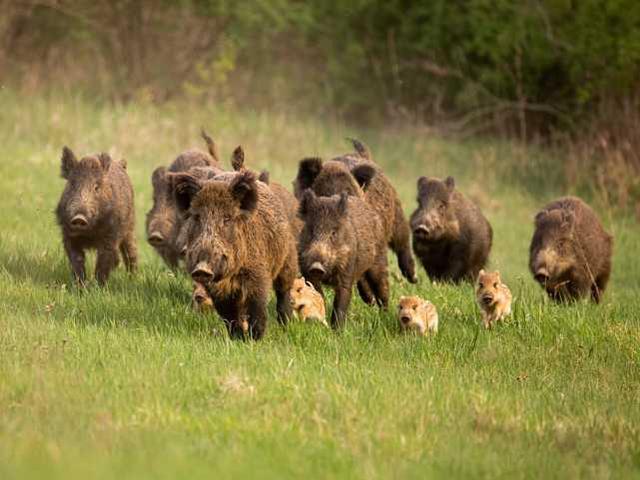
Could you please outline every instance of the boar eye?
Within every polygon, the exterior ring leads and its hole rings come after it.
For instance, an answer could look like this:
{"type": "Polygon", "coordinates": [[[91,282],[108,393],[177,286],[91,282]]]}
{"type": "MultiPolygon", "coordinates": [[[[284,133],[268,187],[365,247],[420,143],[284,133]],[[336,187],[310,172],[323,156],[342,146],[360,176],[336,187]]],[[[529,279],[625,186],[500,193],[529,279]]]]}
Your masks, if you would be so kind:
{"type": "Polygon", "coordinates": [[[94,186],[94,191],[97,192],[100,190],[100,183],[96,183],[94,186]]]}
{"type": "Polygon", "coordinates": [[[446,204],[444,203],[440,203],[438,207],[439,211],[442,212],[446,209],[446,204]]]}
{"type": "Polygon", "coordinates": [[[498,286],[498,283],[494,283],[493,287],[494,285],[494,289],[495,287],[497,290],[498,286]]]}
{"type": "Polygon", "coordinates": [[[338,236],[337,231],[336,232],[335,230],[331,232],[331,238],[335,240],[337,237],[338,236]]]}
{"type": "Polygon", "coordinates": [[[200,215],[198,214],[192,214],[190,217],[194,222],[199,223],[200,221],[200,215]]]}

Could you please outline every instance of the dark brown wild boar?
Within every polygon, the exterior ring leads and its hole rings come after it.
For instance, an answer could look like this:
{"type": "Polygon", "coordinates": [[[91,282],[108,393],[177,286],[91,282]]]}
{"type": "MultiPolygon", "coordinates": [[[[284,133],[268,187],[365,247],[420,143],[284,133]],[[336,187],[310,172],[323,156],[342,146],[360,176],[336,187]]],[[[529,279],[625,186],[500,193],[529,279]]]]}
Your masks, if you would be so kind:
{"type": "Polygon", "coordinates": [[[132,185],[125,169],[126,163],[113,161],[107,153],[83,157],[80,161],[68,147],[64,147],[61,160],[61,175],[67,182],[56,210],[57,221],[61,227],[65,251],[70,261],[75,278],[80,284],[84,284],[86,279],[85,266],[85,249],[97,249],[95,277],[99,284],[105,283],[110,273],[119,263],[120,253],[129,272],[135,271],[137,261],[137,251],[134,232],[134,202],[132,185]]]}
{"type": "Polygon", "coordinates": [[[178,242],[181,220],[178,215],[173,194],[168,181],[167,173],[187,171],[195,167],[205,167],[216,172],[222,171],[219,165],[219,159],[216,146],[212,139],[203,130],[202,135],[208,147],[209,154],[196,149],[188,150],[179,155],[168,168],[162,167],[156,168],[152,175],[153,197],[153,205],[146,218],[147,240],[163,259],[168,266],[173,269],[177,268],[180,257],[180,248],[178,242]]]}
{"type": "Polygon", "coordinates": [[[417,182],[418,196],[418,207],[411,216],[411,226],[413,234],[413,246],[415,254],[420,259],[431,281],[475,281],[479,272],[486,264],[492,245],[492,228],[477,206],[456,189],[454,179],[450,176],[444,181],[434,178],[421,177],[417,182]]]}
{"type": "Polygon", "coordinates": [[[354,285],[364,278],[378,304],[383,308],[387,308],[389,292],[386,246],[383,227],[378,216],[368,204],[357,196],[351,196],[346,193],[329,197],[319,197],[309,188],[303,195],[300,206],[300,214],[304,222],[299,244],[299,260],[303,276],[311,282],[318,291],[322,293],[322,283],[331,286],[335,292],[331,321],[334,329],[344,324],[354,285]]]}
{"type": "Polygon", "coordinates": [[[415,265],[410,246],[410,232],[409,225],[405,217],[396,191],[379,166],[373,162],[370,152],[361,142],[351,139],[356,153],[344,155],[325,162],[318,158],[307,158],[300,162],[298,174],[294,182],[294,192],[298,199],[305,189],[310,188],[319,196],[329,196],[343,192],[363,198],[380,218],[384,233],[386,244],[397,254],[399,268],[406,279],[413,283],[417,282],[415,265]]]}
{"type": "Polygon", "coordinates": [[[186,266],[194,281],[205,287],[219,315],[225,322],[231,338],[243,337],[246,324],[253,339],[260,339],[265,332],[267,316],[266,309],[270,290],[273,285],[276,295],[278,320],[284,324],[291,315],[289,292],[298,271],[295,241],[279,200],[266,184],[257,181],[254,171],[237,172],[229,181],[213,180],[202,180],[188,173],[172,173],[177,205],[185,214],[185,228],[187,239],[186,266]]]}
{"type": "Polygon", "coordinates": [[[548,204],[535,216],[535,229],[530,248],[530,269],[535,279],[546,291],[551,298],[558,301],[579,299],[590,294],[593,301],[599,302],[607,286],[611,271],[611,260],[613,244],[613,237],[606,232],[594,211],[581,199],[574,197],[563,197],[548,204]]]}

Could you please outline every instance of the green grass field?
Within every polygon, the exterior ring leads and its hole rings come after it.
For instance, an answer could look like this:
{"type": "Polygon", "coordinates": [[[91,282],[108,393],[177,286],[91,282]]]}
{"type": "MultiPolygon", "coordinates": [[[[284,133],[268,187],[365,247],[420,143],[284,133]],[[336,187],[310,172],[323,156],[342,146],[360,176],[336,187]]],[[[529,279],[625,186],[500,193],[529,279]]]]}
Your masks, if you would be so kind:
{"type": "Polygon", "coordinates": [[[423,478],[427,477],[530,478],[640,478],[640,229],[637,222],[599,211],[608,230],[615,235],[614,274],[602,305],[557,306],[547,301],[526,270],[534,212],[562,192],[560,162],[539,152],[502,144],[443,141],[416,130],[362,131],[283,113],[237,112],[187,105],[100,106],[82,98],[25,98],[2,89],[0,190],[3,194],[0,233],[0,478],[226,478],[234,476],[269,478],[423,478]],[[153,167],[168,163],[183,149],[202,145],[197,133],[204,125],[218,142],[225,159],[240,142],[252,167],[270,169],[272,180],[289,186],[300,158],[311,155],[329,156],[350,151],[344,136],[356,136],[367,143],[398,189],[408,214],[414,208],[415,180],[419,175],[455,175],[460,189],[479,201],[495,230],[491,267],[498,268],[516,296],[514,314],[508,322],[489,332],[482,330],[471,286],[430,285],[421,269],[417,287],[398,280],[392,260],[392,302],[405,293],[418,293],[434,301],[440,313],[440,334],[430,339],[400,335],[393,314],[368,307],[354,296],[345,331],[334,332],[319,326],[294,323],[284,330],[277,324],[272,301],[266,338],[258,343],[229,342],[218,318],[198,315],[190,309],[190,279],[169,273],[144,239],[144,216],[151,203],[150,177],[153,167]],[[105,150],[126,158],[136,193],[137,225],[141,269],[131,278],[120,267],[103,290],[92,284],[83,292],[73,286],[53,213],[64,184],[59,175],[60,149],[66,143],[79,154],[105,150]]]}

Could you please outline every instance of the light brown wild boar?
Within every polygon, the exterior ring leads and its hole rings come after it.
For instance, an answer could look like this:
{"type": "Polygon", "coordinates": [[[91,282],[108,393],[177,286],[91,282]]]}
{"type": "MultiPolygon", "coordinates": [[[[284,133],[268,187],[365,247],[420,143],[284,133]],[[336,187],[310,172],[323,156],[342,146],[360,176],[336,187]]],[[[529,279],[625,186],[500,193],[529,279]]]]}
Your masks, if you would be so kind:
{"type": "Polygon", "coordinates": [[[237,172],[230,181],[202,180],[188,173],[172,173],[172,181],[175,187],[176,203],[179,209],[186,214],[185,226],[187,238],[186,266],[194,281],[205,287],[219,315],[223,319],[231,337],[236,338],[244,336],[244,321],[247,321],[249,335],[254,339],[260,339],[264,334],[266,327],[268,298],[272,285],[276,295],[278,320],[284,324],[291,315],[290,290],[298,271],[295,241],[279,200],[266,184],[258,181],[253,171],[237,172]]]}
{"type": "Polygon", "coordinates": [[[406,331],[412,331],[420,335],[437,334],[439,320],[437,311],[435,306],[430,302],[417,296],[401,296],[399,300],[398,311],[398,318],[401,328],[406,331]]]}
{"type": "MultiPolygon", "coordinates": [[[[325,162],[318,158],[308,158],[301,161],[296,179],[294,181],[294,193],[299,200],[304,190],[310,187],[317,196],[329,196],[345,192],[350,195],[362,197],[379,217],[382,225],[386,242],[391,250],[396,253],[399,267],[404,277],[412,283],[417,283],[415,265],[411,250],[409,225],[404,214],[396,191],[382,170],[373,160],[370,151],[360,142],[351,138],[356,153],[346,154],[325,162]]],[[[364,300],[368,303],[365,295],[364,300]]]]}
{"type": "Polygon", "coordinates": [[[484,328],[490,329],[496,322],[504,320],[504,318],[511,314],[512,295],[510,289],[501,280],[500,272],[486,272],[483,268],[479,273],[476,285],[476,300],[481,310],[484,328]]]}
{"type": "Polygon", "coordinates": [[[322,295],[322,283],[332,286],[335,292],[331,321],[333,327],[337,328],[344,324],[354,285],[365,277],[379,307],[387,308],[389,291],[386,245],[383,229],[379,217],[367,203],[360,198],[346,193],[329,197],[319,197],[309,188],[303,195],[300,205],[300,215],[304,222],[299,244],[299,257],[301,272],[322,295]]]}
{"type": "Polygon", "coordinates": [[[294,280],[290,294],[292,307],[294,311],[302,321],[317,321],[327,326],[325,307],[324,301],[321,294],[315,289],[311,283],[307,281],[302,277],[294,280]]]}
{"type": "Polygon", "coordinates": [[[85,252],[88,248],[97,250],[95,277],[99,284],[104,284],[108,278],[111,271],[118,265],[120,253],[129,272],[135,271],[137,260],[137,251],[134,232],[135,221],[133,189],[126,171],[126,163],[114,161],[105,153],[83,157],[80,161],[68,147],[64,147],[61,160],[61,175],[67,181],[56,210],[56,217],[62,231],[64,248],[70,262],[75,278],[80,284],[84,284],[86,279],[85,264],[85,252]]]}
{"type": "Polygon", "coordinates": [[[146,223],[147,239],[149,243],[163,259],[168,266],[173,269],[177,268],[180,258],[181,247],[179,243],[179,234],[182,221],[178,214],[173,194],[167,174],[171,173],[188,171],[195,167],[205,167],[216,172],[221,172],[217,148],[210,136],[203,131],[202,135],[208,147],[209,154],[196,149],[188,150],[180,154],[171,164],[168,168],[162,167],[156,168],[152,175],[153,197],[153,206],[147,214],[146,223]]]}
{"type": "Polygon", "coordinates": [[[613,245],[613,237],[605,231],[595,212],[584,202],[576,197],[563,197],[546,205],[535,217],[535,229],[530,248],[530,269],[535,279],[545,290],[550,298],[559,301],[573,300],[590,295],[593,302],[599,302],[607,286],[611,272],[611,261],[613,245]]]}

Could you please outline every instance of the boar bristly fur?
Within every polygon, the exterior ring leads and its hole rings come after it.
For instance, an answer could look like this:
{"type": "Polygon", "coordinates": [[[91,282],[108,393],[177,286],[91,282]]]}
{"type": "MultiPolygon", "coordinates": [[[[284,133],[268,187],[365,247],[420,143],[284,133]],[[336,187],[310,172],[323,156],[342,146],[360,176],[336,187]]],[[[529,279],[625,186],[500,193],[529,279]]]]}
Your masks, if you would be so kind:
{"type": "Polygon", "coordinates": [[[387,308],[389,292],[385,238],[380,220],[371,207],[359,197],[342,194],[329,197],[319,197],[310,189],[303,194],[300,206],[300,215],[304,222],[299,244],[299,257],[302,274],[322,293],[322,283],[331,286],[335,292],[331,321],[333,328],[341,327],[345,320],[354,285],[360,280],[365,278],[373,296],[380,307],[387,308]]]}
{"type": "Polygon", "coordinates": [[[605,231],[595,212],[581,199],[574,197],[565,197],[549,203],[535,216],[535,229],[530,248],[530,269],[535,279],[546,291],[551,298],[558,301],[574,300],[589,295],[594,302],[599,302],[607,286],[611,272],[611,260],[613,245],[613,237],[605,231]]]}
{"type": "Polygon", "coordinates": [[[232,338],[242,337],[245,331],[245,318],[252,338],[259,339],[263,336],[266,328],[268,298],[272,285],[276,294],[278,320],[284,324],[291,315],[290,290],[298,271],[297,256],[294,238],[279,200],[266,184],[257,181],[254,171],[242,171],[226,181],[216,179],[204,181],[187,173],[172,174],[178,208],[186,212],[184,226],[187,238],[186,265],[194,281],[204,286],[209,294],[218,313],[224,321],[232,338]]]}
{"type": "Polygon", "coordinates": [[[86,279],[85,262],[85,250],[94,248],[97,252],[95,277],[99,284],[105,284],[111,271],[118,265],[120,253],[129,272],[135,271],[137,260],[137,251],[134,232],[135,221],[133,189],[123,162],[113,161],[107,153],[84,157],[78,161],[75,155],[68,147],[64,147],[61,160],[61,175],[67,182],[56,210],[56,217],[62,231],[64,248],[70,262],[76,280],[83,285],[86,279]]]}
{"type": "Polygon", "coordinates": [[[418,207],[411,216],[411,226],[413,233],[413,246],[415,254],[419,258],[431,280],[459,282],[463,280],[474,281],[488,259],[492,243],[492,228],[477,206],[456,189],[454,179],[450,176],[444,181],[433,178],[421,177],[418,181],[418,207]]]}

